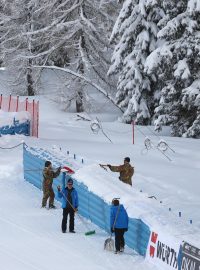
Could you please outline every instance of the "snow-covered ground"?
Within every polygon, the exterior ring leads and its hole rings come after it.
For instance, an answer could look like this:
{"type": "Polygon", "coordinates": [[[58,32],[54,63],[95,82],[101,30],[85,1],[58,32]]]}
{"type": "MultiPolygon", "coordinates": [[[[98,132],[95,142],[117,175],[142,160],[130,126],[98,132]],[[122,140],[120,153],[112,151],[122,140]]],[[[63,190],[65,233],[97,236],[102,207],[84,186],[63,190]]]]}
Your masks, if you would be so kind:
{"type": "Polygon", "coordinates": [[[24,140],[28,145],[51,149],[61,149],[61,155],[69,151],[71,155],[76,154],[78,163],[83,158],[84,162],[76,172],[75,177],[84,182],[95,192],[109,201],[115,196],[120,197],[128,212],[129,216],[142,218],[148,225],[178,238],[186,240],[199,247],[200,243],[199,231],[200,227],[200,201],[199,194],[200,144],[199,140],[181,138],[173,138],[169,136],[169,130],[165,129],[162,134],[157,135],[153,134],[153,128],[141,127],[135,127],[135,145],[132,144],[132,126],[116,122],[119,112],[115,110],[110,111],[108,104],[96,106],[99,109],[89,115],[92,120],[97,117],[101,120],[103,130],[109,139],[100,131],[96,134],[91,131],[90,122],[77,119],[77,115],[73,112],[69,113],[63,112],[55,102],[43,96],[40,98],[40,116],[39,139],[21,136],[6,136],[0,137],[0,188],[1,193],[0,200],[0,225],[1,229],[0,254],[0,262],[5,270],[41,269],[64,269],[68,266],[72,269],[120,269],[124,267],[128,269],[156,269],[152,265],[147,263],[143,258],[137,255],[130,249],[126,248],[126,254],[118,256],[103,250],[103,242],[109,235],[95,227],[97,233],[89,238],[84,235],[84,225],[76,218],[76,235],[62,234],[60,228],[62,213],[61,209],[49,211],[45,209],[40,209],[42,192],[23,180],[22,147],[6,150],[1,148],[15,146],[24,140]],[[118,181],[118,173],[107,172],[99,167],[98,163],[118,165],[122,163],[125,156],[129,156],[135,169],[132,188],[118,181]],[[165,153],[166,157],[155,147],[162,137],[170,147],[165,153]],[[153,148],[147,151],[144,145],[145,135],[153,142],[153,148]],[[147,198],[154,195],[158,200],[147,198]],[[182,218],[177,216],[181,210],[182,218]],[[193,223],[188,223],[191,218],[193,223]]]}
{"type": "MultiPolygon", "coordinates": [[[[94,226],[96,234],[90,237],[83,235],[86,229],[79,219],[76,220],[76,234],[62,234],[60,228],[62,212],[60,208],[54,211],[44,209],[40,209],[42,193],[38,190],[23,180],[22,168],[21,164],[22,160],[22,150],[16,149],[11,151],[4,151],[0,158],[1,162],[0,188],[1,192],[0,205],[0,225],[1,229],[0,254],[1,269],[12,270],[20,270],[35,269],[40,270],[55,269],[64,270],[67,266],[71,269],[121,269],[125,264],[128,269],[133,269],[134,264],[141,265],[141,269],[146,269],[142,258],[138,256],[134,256],[134,252],[128,249],[126,254],[116,258],[115,254],[103,251],[103,244],[108,235],[94,226]]],[[[19,140],[15,139],[11,143],[15,143],[19,140]]]]}
{"type": "Polygon", "coordinates": [[[5,112],[1,110],[0,111],[0,127],[8,125],[11,126],[13,125],[13,120],[20,122],[18,123],[23,123],[29,120],[30,122],[31,118],[29,113],[24,111],[16,113],[14,112],[5,112]]]}

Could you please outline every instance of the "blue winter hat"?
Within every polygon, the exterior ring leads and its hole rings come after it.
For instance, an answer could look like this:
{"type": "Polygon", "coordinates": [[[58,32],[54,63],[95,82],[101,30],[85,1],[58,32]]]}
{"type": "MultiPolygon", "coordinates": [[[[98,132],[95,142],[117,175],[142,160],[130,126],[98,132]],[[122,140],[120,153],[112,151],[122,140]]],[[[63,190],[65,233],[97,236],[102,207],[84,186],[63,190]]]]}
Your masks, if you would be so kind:
{"type": "Polygon", "coordinates": [[[70,177],[67,182],[69,184],[73,184],[73,181],[70,177]]]}

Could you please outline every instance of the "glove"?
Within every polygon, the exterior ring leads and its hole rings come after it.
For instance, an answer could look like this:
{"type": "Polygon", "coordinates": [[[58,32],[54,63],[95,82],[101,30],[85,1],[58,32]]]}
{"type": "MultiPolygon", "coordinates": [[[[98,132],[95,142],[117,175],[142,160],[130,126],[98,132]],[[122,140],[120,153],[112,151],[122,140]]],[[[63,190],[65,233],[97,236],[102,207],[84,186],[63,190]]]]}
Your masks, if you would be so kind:
{"type": "Polygon", "coordinates": [[[115,229],[114,231],[114,228],[111,228],[111,233],[114,233],[115,229]]]}
{"type": "Polygon", "coordinates": [[[59,166],[57,170],[60,171],[61,171],[61,165],[60,168],[59,166]]]}
{"type": "Polygon", "coordinates": [[[59,186],[57,186],[57,190],[60,192],[61,191],[61,187],[59,186]]]}
{"type": "Polygon", "coordinates": [[[107,167],[111,168],[111,165],[109,164],[107,164],[107,167]]]}
{"type": "Polygon", "coordinates": [[[124,231],[127,232],[128,230],[128,228],[125,228],[124,231]]]}

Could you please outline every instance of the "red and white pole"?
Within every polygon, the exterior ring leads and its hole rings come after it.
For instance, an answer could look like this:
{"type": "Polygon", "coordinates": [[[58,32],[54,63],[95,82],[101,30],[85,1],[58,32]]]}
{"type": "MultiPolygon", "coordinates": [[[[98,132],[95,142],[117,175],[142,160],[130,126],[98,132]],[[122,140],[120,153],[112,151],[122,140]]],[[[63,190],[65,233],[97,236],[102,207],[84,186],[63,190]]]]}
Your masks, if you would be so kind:
{"type": "Polygon", "coordinates": [[[0,110],[2,106],[2,93],[0,96],[0,110]]]}
{"type": "Polygon", "coordinates": [[[19,102],[19,96],[17,96],[16,108],[16,112],[18,112],[19,102]]]}
{"type": "Polygon", "coordinates": [[[9,97],[8,112],[10,112],[11,100],[12,96],[11,98],[11,93],[9,97]]]}
{"type": "Polygon", "coordinates": [[[28,109],[28,98],[26,98],[25,105],[25,111],[29,110],[28,109]]]}
{"type": "Polygon", "coordinates": [[[33,98],[33,104],[32,102],[33,107],[32,112],[32,134],[30,135],[34,136],[37,135],[35,133],[36,129],[35,131],[35,101],[33,98]]]}
{"type": "Polygon", "coordinates": [[[39,100],[37,103],[37,137],[38,139],[39,125],[39,100]]]}

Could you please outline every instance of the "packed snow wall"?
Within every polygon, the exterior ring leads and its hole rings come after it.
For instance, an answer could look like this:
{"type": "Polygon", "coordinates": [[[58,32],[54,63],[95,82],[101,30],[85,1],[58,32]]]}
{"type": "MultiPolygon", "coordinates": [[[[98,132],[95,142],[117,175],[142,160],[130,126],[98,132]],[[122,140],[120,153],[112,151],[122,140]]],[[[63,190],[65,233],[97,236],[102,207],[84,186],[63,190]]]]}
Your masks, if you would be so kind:
{"type": "MultiPolygon", "coordinates": [[[[5,112],[9,113],[14,112],[18,113],[21,112],[25,112],[29,113],[30,117],[30,121],[29,134],[25,134],[31,136],[38,137],[39,117],[39,101],[31,100],[28,99],[28,96],[27,98],[19,97],[20,96],[15,97],[10,95],[11,96],[3,96],[1,93],[0,98],[0,110],[2,110],[5,114],[5,112]]],[[[7,130],[4,130],[4,135],[6,131],[7,130]]],[[[9,133],[8,133],[6,134],[11,134],[9,133]]]]}
{"type": "Polygon", "coordinates": [[[23,123],[20,123],[22,124],[16,122],[14,118],[13,121],[13,125],[9,126],[10,125],[6,125],[2,127],[0,127],[0,136],[2,135],[6,135],[10,134],[8,135],[22,134],[26,136],[30,136],[30,123],[31,122],[27,121],[23,123]]]}
{"type": "MultiPolygon", "coordinates": [[[[59,155],[53,154],[43,149],[31,148],[26,145],[25,144],[23,150],[24,176],[25,180],[29,182],[38,188],[42,190],[42,180],[43,182],[42,171],[46,160],[50,160],[55,168],[61,166],[59,165],[71,167],[76,172],[76,164],[67,159],[60,158],[59,155]]],[[[73,177],[74,182],[74,186],[78,192],[79,198],[79,213],[84,217],[90,220],[104,230],[110,233],[110,204],[108,203],[102,198],[91,192],[85,184],[78,181],[73,177]]],[[[127,245],[141,255],[144,256],[146,255],[147,248],[150,236],[150,228],[140,219],[129,217],[129,229],[125,236],[127,245]]],[[[53,187],[57,200],[61,200],[57,196],[57,185],[65,185],[65,182],[69,176],[65,176],[62,172],[59,177],[53,181],[53,187]]]]}
{"type": "Polygon", "coordinates": [[[8,135],[22,134],[28,136],[30,136],[30,132],[31,120],[30,114],[27,112],[3,112],[1,109],[0,112],[0,136],[10,134],[8,135]]]}

